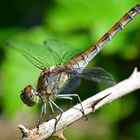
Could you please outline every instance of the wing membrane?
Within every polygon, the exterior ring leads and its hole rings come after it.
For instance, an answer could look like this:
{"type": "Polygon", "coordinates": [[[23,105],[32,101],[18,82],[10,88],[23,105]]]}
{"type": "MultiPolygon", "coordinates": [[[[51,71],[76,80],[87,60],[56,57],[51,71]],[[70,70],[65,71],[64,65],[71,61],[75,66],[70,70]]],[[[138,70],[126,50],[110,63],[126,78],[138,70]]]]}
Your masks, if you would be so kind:
{"type": "Polygon", "coordinates": [[[83,78],[87,80],[96,81],[94,82],[102,83],[102,84],[110,86],[115,84],[115,81],[111,74],[107,72],[103,69],[98,67],[92,67],[94,68],[86,69],[81,73],[78,73],[77,70],[68,70],[68,72],[71,76],[72,78],[75,77],[83,78]]]}
{"type": "Polygon", "coordinates": [[[77,77],[72,77],[74,78],[70,78],[68,82],[61,92],[61,94],[69,93],[73,93],[74,90],[79,87],[81,82],[81,78],[77,77]]]}
{"type": "Polygon", "coordinates": [[[115,84],[115,81],[112,75],[103,69],[99,67],[93,67],[95,68],[88,69],[84,71],[84,72],[80,74],[80,77],[85,78],[85,79],[101,83],[107,85],[109,85],[110,86],[115,84]]]}
{"type": "Polygon", "coordinates": [[[16,39],[15,38],[8,41],[7,44],[10,48],[12,48],[21,54],[32,63],[32,64],[41,69],[43,69],[47,67],[49,68],[50,67],[58,65],[65,65],[66,62],[71,59],[82,53],[82,51],[80,51],[74,48],[69,45],[57,40],[52,39],[44,42],[39,42],[39,43],[31,41],[32,40],[16,39]]]}

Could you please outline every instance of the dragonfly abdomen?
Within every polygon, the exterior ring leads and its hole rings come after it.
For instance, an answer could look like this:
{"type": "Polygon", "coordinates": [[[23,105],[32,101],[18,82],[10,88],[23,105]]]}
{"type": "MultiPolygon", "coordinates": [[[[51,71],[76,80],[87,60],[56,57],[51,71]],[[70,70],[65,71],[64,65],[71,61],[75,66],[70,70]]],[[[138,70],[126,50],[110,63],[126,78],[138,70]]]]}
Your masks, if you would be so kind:
{"type": "Polygon", "coordinates": [[[87,66],[88,62],[92,60],[100,51],[103,47],[113,39],[117,34],[118,33],[132,20],[133,20],[133,19],[140,11],[140,4],[138,4],[134,7],[122,17],[119,21],[114,24],[112,28],[99,39],[95,44],[96,45],[91,46],[89,49],[79,56],[72,60],[68,61],[69,62],[65,65],[72,69],[78,68],[79,67],[83,69],[81,71],[87,66]]]}

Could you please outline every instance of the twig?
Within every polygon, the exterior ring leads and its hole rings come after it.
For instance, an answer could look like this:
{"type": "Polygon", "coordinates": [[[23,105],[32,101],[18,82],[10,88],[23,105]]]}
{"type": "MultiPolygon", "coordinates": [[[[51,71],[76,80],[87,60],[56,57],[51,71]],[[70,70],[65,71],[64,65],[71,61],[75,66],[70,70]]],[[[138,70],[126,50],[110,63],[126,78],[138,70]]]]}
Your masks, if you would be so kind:
{"type": "MultiPolygon", "coordinates": [[[[119,83],[114,86],[107,89],[89,98],[82,102],[83,107],[86,115],[94,111],[95,111],[106,104],[107,104],[119,98],[128,94],[129,93],[138,89],[140,89],[140,72],[138,72],[136,68],[135,69],[132,75],[127,79],[119,83]]],[[[21,131],[23,135],[22,140],[42,140],[51,136],[54,130],[55,120],[56,119],[53,119],[40,125],[39,129],[36,128],[32,129],[31,130],[26,128],[22,125],[21,124],[19,125],[18,126],[21,131]]],[[[81,106],[79,104],[77,105],[63,113],[61,118],[57,124],[56,128],[56,132],[57,132],[64,129],[81,118],[83,117],[83,115],[80,110],[81,110],[81,106]]],[[[58,115],[57,118],[59,117],[58,115]]]]}

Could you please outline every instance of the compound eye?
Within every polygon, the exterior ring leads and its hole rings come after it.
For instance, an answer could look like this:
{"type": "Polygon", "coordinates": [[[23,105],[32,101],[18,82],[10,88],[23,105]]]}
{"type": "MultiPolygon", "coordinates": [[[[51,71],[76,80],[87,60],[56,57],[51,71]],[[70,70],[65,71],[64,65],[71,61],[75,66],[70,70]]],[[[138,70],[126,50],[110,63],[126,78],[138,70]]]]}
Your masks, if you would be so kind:
{"type": "Polygon", "coordinates": [[[33,105],[37,104],[38,100],[38,98],[36,90],[30,85],[26,86],[21,92],[20,97],[24,104],[26,104],[28,106],[35,106],[33,105]]]}

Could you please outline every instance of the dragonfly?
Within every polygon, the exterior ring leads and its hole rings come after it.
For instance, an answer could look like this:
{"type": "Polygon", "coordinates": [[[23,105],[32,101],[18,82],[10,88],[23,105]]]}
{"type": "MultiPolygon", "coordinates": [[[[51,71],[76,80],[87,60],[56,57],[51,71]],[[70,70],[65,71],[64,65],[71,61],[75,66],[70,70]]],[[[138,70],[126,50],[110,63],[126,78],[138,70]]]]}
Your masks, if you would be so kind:
{"type": "MultiPolygon", "coordinates": [[[[74,94],[70,92],[66,94],[62,94],[69,85],[72,80],[74,83],[80,78],[84,78],[88,80],[99,82],[110,85],[114,85],[114,78],[107,72],[103,69],[98,67],[89,68],[89,69],[86,68],[89,62],[99,53],[101,49],[115,37],[129,22],[133,20],[133,19],[140,11],[140,4],[138,4],[130,10],[103,35],[97,42],[85,51],[74,49],[70,46],[60,41],[52,39],[39,43],[34,42],[29,40],[19,39],[11,39],[7,42],[7,46],[14,49],[25,57],[29,61],[34,65],[40,69],[41,71],[36,88],[31,85],[27,85],[21,92],[20,96],[22,101],[28,106],[33,106],[37,104],[40,97],[42,104],[42,110],[38,121],[36,125],[38,128],[43,118],[46,113],[46,105],[48,102],[52,115],[54,112],[54,107],[59,110],[62,115],[63,111],[53,100],[57,98],[71,100],[76,96],[81,104],[81,100],[78,94],[74,94]]],[[[84,116],[84,110],[82,104],[81,106],[81,110],[84,116]]]]}

